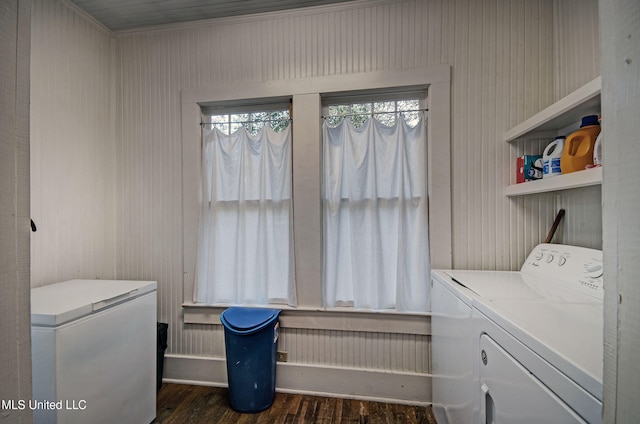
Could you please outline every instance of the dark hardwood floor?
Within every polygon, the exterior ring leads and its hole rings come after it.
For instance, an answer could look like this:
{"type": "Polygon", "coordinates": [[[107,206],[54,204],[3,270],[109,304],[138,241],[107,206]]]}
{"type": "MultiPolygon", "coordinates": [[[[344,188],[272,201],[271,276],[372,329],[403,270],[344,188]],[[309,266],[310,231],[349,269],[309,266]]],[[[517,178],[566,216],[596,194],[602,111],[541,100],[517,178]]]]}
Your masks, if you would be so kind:
{"type": "Polygon", "coordinates": [[[256,414],[244,414],[233,411],[228,405],[226,388],[172,384],[164,384],[157,395],[157,417],[154,423],[161,424],[206,423],[222,424],[229,423],[351,423],[415,423],[436,424],[430,407],[424,407],[322,397],[295,394],[277,393],[272,408],[256,414]]]}

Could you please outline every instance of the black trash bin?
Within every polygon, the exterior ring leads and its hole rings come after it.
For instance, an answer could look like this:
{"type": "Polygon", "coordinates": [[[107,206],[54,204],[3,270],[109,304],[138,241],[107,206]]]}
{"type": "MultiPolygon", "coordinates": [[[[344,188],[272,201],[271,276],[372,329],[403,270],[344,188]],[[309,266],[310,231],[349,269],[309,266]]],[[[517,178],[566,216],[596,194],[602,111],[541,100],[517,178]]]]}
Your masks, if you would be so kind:
{"type": "Polygon", "coordinates": [[[259,412],[269,408],[273,402],[275,394],[275,378],[278,332],[279,325],[278,320],[280,310],[274,309],[234,307],[221,312],[220,319],[224,327],[227,372],[229,389],[229,402],[231,407],[238,412],[251,413],[259,412]]]}
{"type": "Polygon", "coordinates": [[[157,322],[157,362],[156,360],[157,367],[157,391],[159,391],[162,385],[163,371],[163,367],[164,357],[167,346],[167,342],[168,324],[157,322]]]}

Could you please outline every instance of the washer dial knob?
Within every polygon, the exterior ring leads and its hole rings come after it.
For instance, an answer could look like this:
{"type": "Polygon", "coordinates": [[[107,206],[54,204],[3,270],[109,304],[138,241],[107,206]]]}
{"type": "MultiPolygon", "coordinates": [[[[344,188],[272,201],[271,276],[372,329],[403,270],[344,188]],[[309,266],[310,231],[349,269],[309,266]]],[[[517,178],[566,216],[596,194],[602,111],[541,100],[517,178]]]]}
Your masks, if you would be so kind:
{"type": "Polygon", "coordinates": [[[592,263],[587,264],[585,268],[586,275],[591,278],[595,279],[599,278],[603,276],[603,267],[602,263],[590,262],[592,263]]]}

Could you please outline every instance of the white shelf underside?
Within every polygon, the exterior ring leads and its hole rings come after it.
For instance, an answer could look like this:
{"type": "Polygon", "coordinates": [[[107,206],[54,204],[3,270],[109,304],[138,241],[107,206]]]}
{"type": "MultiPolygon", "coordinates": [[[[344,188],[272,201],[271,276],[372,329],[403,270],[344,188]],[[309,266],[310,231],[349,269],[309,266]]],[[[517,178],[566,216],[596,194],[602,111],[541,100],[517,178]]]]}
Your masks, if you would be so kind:
{"type": "Polygon", "coordinates": [[[601,76],[600,76],[578,89],[557,102],[544,109],[535,115],[504,133],[504,140],[507,142],[518,140],[537,138],[541,133],[546,134],[556,132],[577,122],[584,116],[592,114],[599,114],[600,108],[601,76]]]}

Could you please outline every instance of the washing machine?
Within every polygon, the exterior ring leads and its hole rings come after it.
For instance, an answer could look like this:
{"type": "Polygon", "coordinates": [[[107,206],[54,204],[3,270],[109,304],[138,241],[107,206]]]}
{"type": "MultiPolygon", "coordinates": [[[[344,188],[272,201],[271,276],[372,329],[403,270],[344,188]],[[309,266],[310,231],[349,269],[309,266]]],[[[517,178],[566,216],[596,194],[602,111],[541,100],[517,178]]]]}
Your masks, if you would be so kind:
{"type": "Polygon", "coordinates": [[[519,272],[440,270],[432,271],[432,335],[433,409],[438,423],[564,423],[598,423],[602,421],[603,307],[602,251],[566,245],[540,244],[533,249],[519,272]]]}

